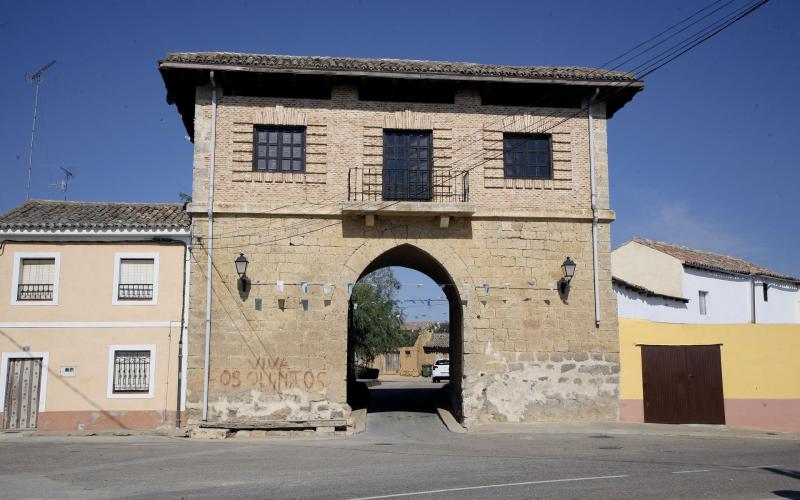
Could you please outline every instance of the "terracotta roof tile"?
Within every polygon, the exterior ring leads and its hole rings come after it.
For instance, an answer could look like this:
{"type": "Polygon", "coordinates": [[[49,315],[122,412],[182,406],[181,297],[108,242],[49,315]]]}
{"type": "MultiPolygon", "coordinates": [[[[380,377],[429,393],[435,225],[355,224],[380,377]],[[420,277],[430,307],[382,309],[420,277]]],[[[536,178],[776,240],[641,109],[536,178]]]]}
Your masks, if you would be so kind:
{"type": "Polygon", "coordinates": [[[658,297],[670,300],[680,301],[678,302],[688,303],[690,299],[665,294],[651,290],[645,287],[631,283],[620,278],[612,276],[612,282],[620,287],[625,288],[646,296],[658,297]]]}
{"type": "Polygon", "coordinates": [[[0,230],[76,230],[141,229],[187,229],[190,224],[190,218],[180,203],[136,203],[30,200],[0,216],[0,230]]]}
{"type": "Polygon", "coordinates": [[[161,65],[180,64],[187,64],[217,66],[243,66],[243,67],[300,71],[305,70],[338,72],[449,75],[469,77],[543,79],[553,80],[582,81],[635,82],[637,77],[630,72],[613,71],[581,67],[506,66],[460,62],[449,62],[413,60],[305,56],[272,55],[224,52],[173,52],[166,55],[161,65]]]}
{"type": "Polygon", "coordinates": [[[438,350],[441,349],[449,349],[449,333],[433,333],[431,340],[426,343],[424,347],[426,349],[438,350]]]}
{"type": "Polygon", "coordinates": [[[716,271],[727,272],[737,274],[756,274],[800,283],[800,279],[774,272],[761,266],[733,257],[683,246],[643,238],[635,237],[632,241],[667,254],[681,261],[686,266],[716,271]]]}

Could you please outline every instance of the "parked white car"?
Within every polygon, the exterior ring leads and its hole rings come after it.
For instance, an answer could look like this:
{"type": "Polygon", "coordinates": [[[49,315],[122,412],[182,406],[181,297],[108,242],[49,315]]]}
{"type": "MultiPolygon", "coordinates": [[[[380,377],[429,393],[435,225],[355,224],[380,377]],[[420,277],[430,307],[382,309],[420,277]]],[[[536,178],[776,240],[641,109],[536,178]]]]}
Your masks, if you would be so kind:
{"type": "Polygon", "coordinates": [[[432,369],[432,382],[437,383],[444,379],[449,380],[450,377],[449,372],[449,359],[441,359],[434,362],[432,369]]]}

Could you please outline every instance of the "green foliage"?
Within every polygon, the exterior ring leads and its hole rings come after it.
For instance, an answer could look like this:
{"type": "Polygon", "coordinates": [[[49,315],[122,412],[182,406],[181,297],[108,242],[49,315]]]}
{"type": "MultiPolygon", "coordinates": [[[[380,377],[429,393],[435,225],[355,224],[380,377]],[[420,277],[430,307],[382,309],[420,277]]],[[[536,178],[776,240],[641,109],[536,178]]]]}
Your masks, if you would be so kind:
{"type": "Polygon", "coordinates": [[[402,326],[404,321],[402,312],[396,305],[394,301],[395,294],[400,285],[390,268],[383,268],[368,275],[357,283],[353,290],[351,298],[354,304],[353,317],[353,342],[356,356],[363,362],[369,363],[379,354],[396,351],[400,347],[405,345],[406,337],[403,333],[402,326]]]}
{"type": "Polygon", "coordinates": [[[433,334],[434,333],[449,333],[449,322],[437,322],[432,329],[433,334]]]}
{"type": "Polygon", "coordinates": [[[420,334],[420,330],[408,330],[406,329],[402,331],[403,341],[402,346],[414,346],[420,334]]]}

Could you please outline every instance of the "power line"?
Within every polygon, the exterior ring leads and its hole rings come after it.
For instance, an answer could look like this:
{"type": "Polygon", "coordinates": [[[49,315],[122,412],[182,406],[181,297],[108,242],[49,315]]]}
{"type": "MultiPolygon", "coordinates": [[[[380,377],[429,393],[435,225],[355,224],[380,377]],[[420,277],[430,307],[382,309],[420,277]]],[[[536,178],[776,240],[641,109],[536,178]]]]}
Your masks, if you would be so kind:
{"type": "MultiPolygon", "coordinates": [[[[643,66],[656,64],[657,65],[650,69],[641,77],[651,74],[722,31],[766,4],[770,0],[761,0],[742,9],[737,10],[734,14],[728,15],[720,21],[716,21],[702,29],[697,33],[685,39],[677,44],[640,64],[637,68],[643,66]],[[679,52],[675,53],[669,53],[676,47],[678,47],[679,52]],[[667,60],[662,60],[667,52],[667,60]]],[[[338,224],[338,222],[305,232],[269,241],[258,241],[254,243],[241,244],[218,248],[222,249],[273,243],[294,237],[312,233],[338,224]]],[[[453,180],[456,176],[465,174],[491,161],[501,158],[503,153],[502,151],[492,156],[486,157],[481,161],[465,169],[452,171],[455,172],[444,180],[453,180]]],[[[582,106],[580,109],[573,113],[569,113],[556,123],[540,131],[541,132],[546,132],[581,114],[586,110],[586,106],[582,106]]],[[[621,86],[604,98],[606,101],[629,87],[638,80],[633,80],[625,85],[621,86]]],[[[680,22],[665,30],[662,34],[694,16],[721,1],[717,0],[710,5],[704,8],[680,22]]],[[[278,229],[282,232],[297,227],[306,225],[305,221],[293,225],[289,225],[278,229]]],[[[718,8],[678,32],[679,33],[683,31],[687,28],[706,18],[712,13],[716,12],[721,9],[718,8]]],[[[237,238],[253,236],[259,236],[262,234],[257,233],[253,234],[239,234],[229,238],[237,238]]],[[[532,126],[538,125],[544,120],[542,119],[525,127],[523,131],[527,131],[532,126]]],[[[403,200],[388,203],[384,208],[389,207],[403,200]]],[[[471,156],[486,154],[482,151],[477,151],[471,156]]],[[[504,117],[494,121],[496,122],[507,119],[509,117],[504,117]]],[[[663,43],[663,40],[651,48],[651,49],[663,43]]],[[[732,2],[726,2],[721,8],[730,4],[732,2]]],[[[612,61],[621,57],[619,56],[612,61]]],[[[460,148],[464,149],[465,145],[460,148]]],[[[518,115],[515,119],[519,119],[518,115]]]]}
{"type": "Polygon", "coordinates": [[[647,76],[673,61],[682,55],[702,44],[737,22],[743,19],[768,3],[770,0],[761,0],[750,7],[720,27],[717,28],[710,33],[704,36],[687,47],[681,50],[656,66],[646,70],[642,75],[642,78],[647,76]]]}

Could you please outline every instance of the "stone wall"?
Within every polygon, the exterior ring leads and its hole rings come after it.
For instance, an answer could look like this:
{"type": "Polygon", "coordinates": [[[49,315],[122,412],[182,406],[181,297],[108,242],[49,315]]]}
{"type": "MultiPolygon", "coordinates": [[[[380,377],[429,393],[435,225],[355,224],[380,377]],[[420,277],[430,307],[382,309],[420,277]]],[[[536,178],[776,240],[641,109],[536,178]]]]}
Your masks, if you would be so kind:
{"type": "MultiPolygon", "coordinates": [[[[450,227],[442,230],[433,219],[378,219],[374,227],[366,227],[360,218],[325,219],[219,215],[215,221],[215,234],[235,234],[243,227],[262,227],[255,234],[215,241],[214,262],[209,419],[216,420],[251,418],[303,420],[346,416],[347,283],[353,283],[372,260],[397,245],[410,244],[422,249],[445,268],[460,292],[464,321],[463,332],[454,332],[450,342],[463,345],[463,413],[466,424],[482,421],[526,421],[564,419],[616,419],[618,395],[618,353],[616,305],[610,282],[608,223],[600,226],[601,327],[594,327],[590,224],[584,221],[454,220],[450,227]],[[561,277],[560,265],[567,254],[579,264],[566,301],[548,287],[561,277]],[[243,251],[250,262],[248,274],[253,281],[248,294],[239,293],[233,261],[243,251]],[[281,240],[281,235],[297,232],[298,223],[308,233],[281,240]],[[298,282],[309,282],[309,294],[302,294],[298,282]],[[324,294],[323,283],[334,284],[332,295],[324,294]],[[284,292],[276,291],[276,280],[284,281],[284,292]],[[487,296],[481,284],[489,282],[492,288],[487,296]]],[[[205,253],[203,245],[194,245],[193,254],[188,392],[191,421],[198,422],[202,387],[205,299],[205,253]]],[[[197,218],[194,230],[203,235],[205,221],[197,218]]]]}
{"type": "MultiPolygon", "coordinates": [[[[331,100],[287,99],[219,95],[215,196],[213,293],[209,420],[226,421],[245,418],[301,420],[346,418],[347,310],[348,288],[380,254],[406,243],[420,249],[447,272],[457,293],[464,326],[451,334],[452,369],[463,374],[452,382],[465,422],[573,419],[616,419],[618,410],[618,351],[616,308],[610,273],[610,221],[604,104],[596,105],[595,146],[600,213],[599,254],[602,321],[598,329],[594,321],[587,119],[577,110],[484,106],[472,91],[458,91],[454,104],[361,102],[354,87],[334,87],[331,100]],[[477,207],[472,217],[457,217],[444,229],[433,216],[402,217],[379,215],[373,226],[367,226],[363,217],[342,215],[341,203],[347,200],[348,168],[381,165],[382,128],[432,129],[435,170],[470,170],[470,203],[477,207]],[[252,173],[252,129],[257,123],[307,126],[307,169],[304,174],[252,173]],[[502,178],[502,133],[519,131],[552,133],[554,178],[550,180],[511,180],[502,178]],[[567,300],[562,300],[555,288],[566,255],[579,263],[567,300]],[[239,293],[233,262],[240,252],[247,254],[252,285],[248,293],[239,293]],[[308,295],[300,292],[300,281],[310,283],[308,295]],[[330,296],[323,293],[323,283],[335,285],[330,296]],[[286,283],[283,292],[275,290],[278,279],[286,283]],[[484,282],[492,285],[488,297],[482,289],[484,282]]],[[[190,422],[199,423],[202,402],[206,285],[207,226],[205,216],[210,155],[210,90],[197,88],[193,197],[194,229],[188,387],[190,422]]]]}

